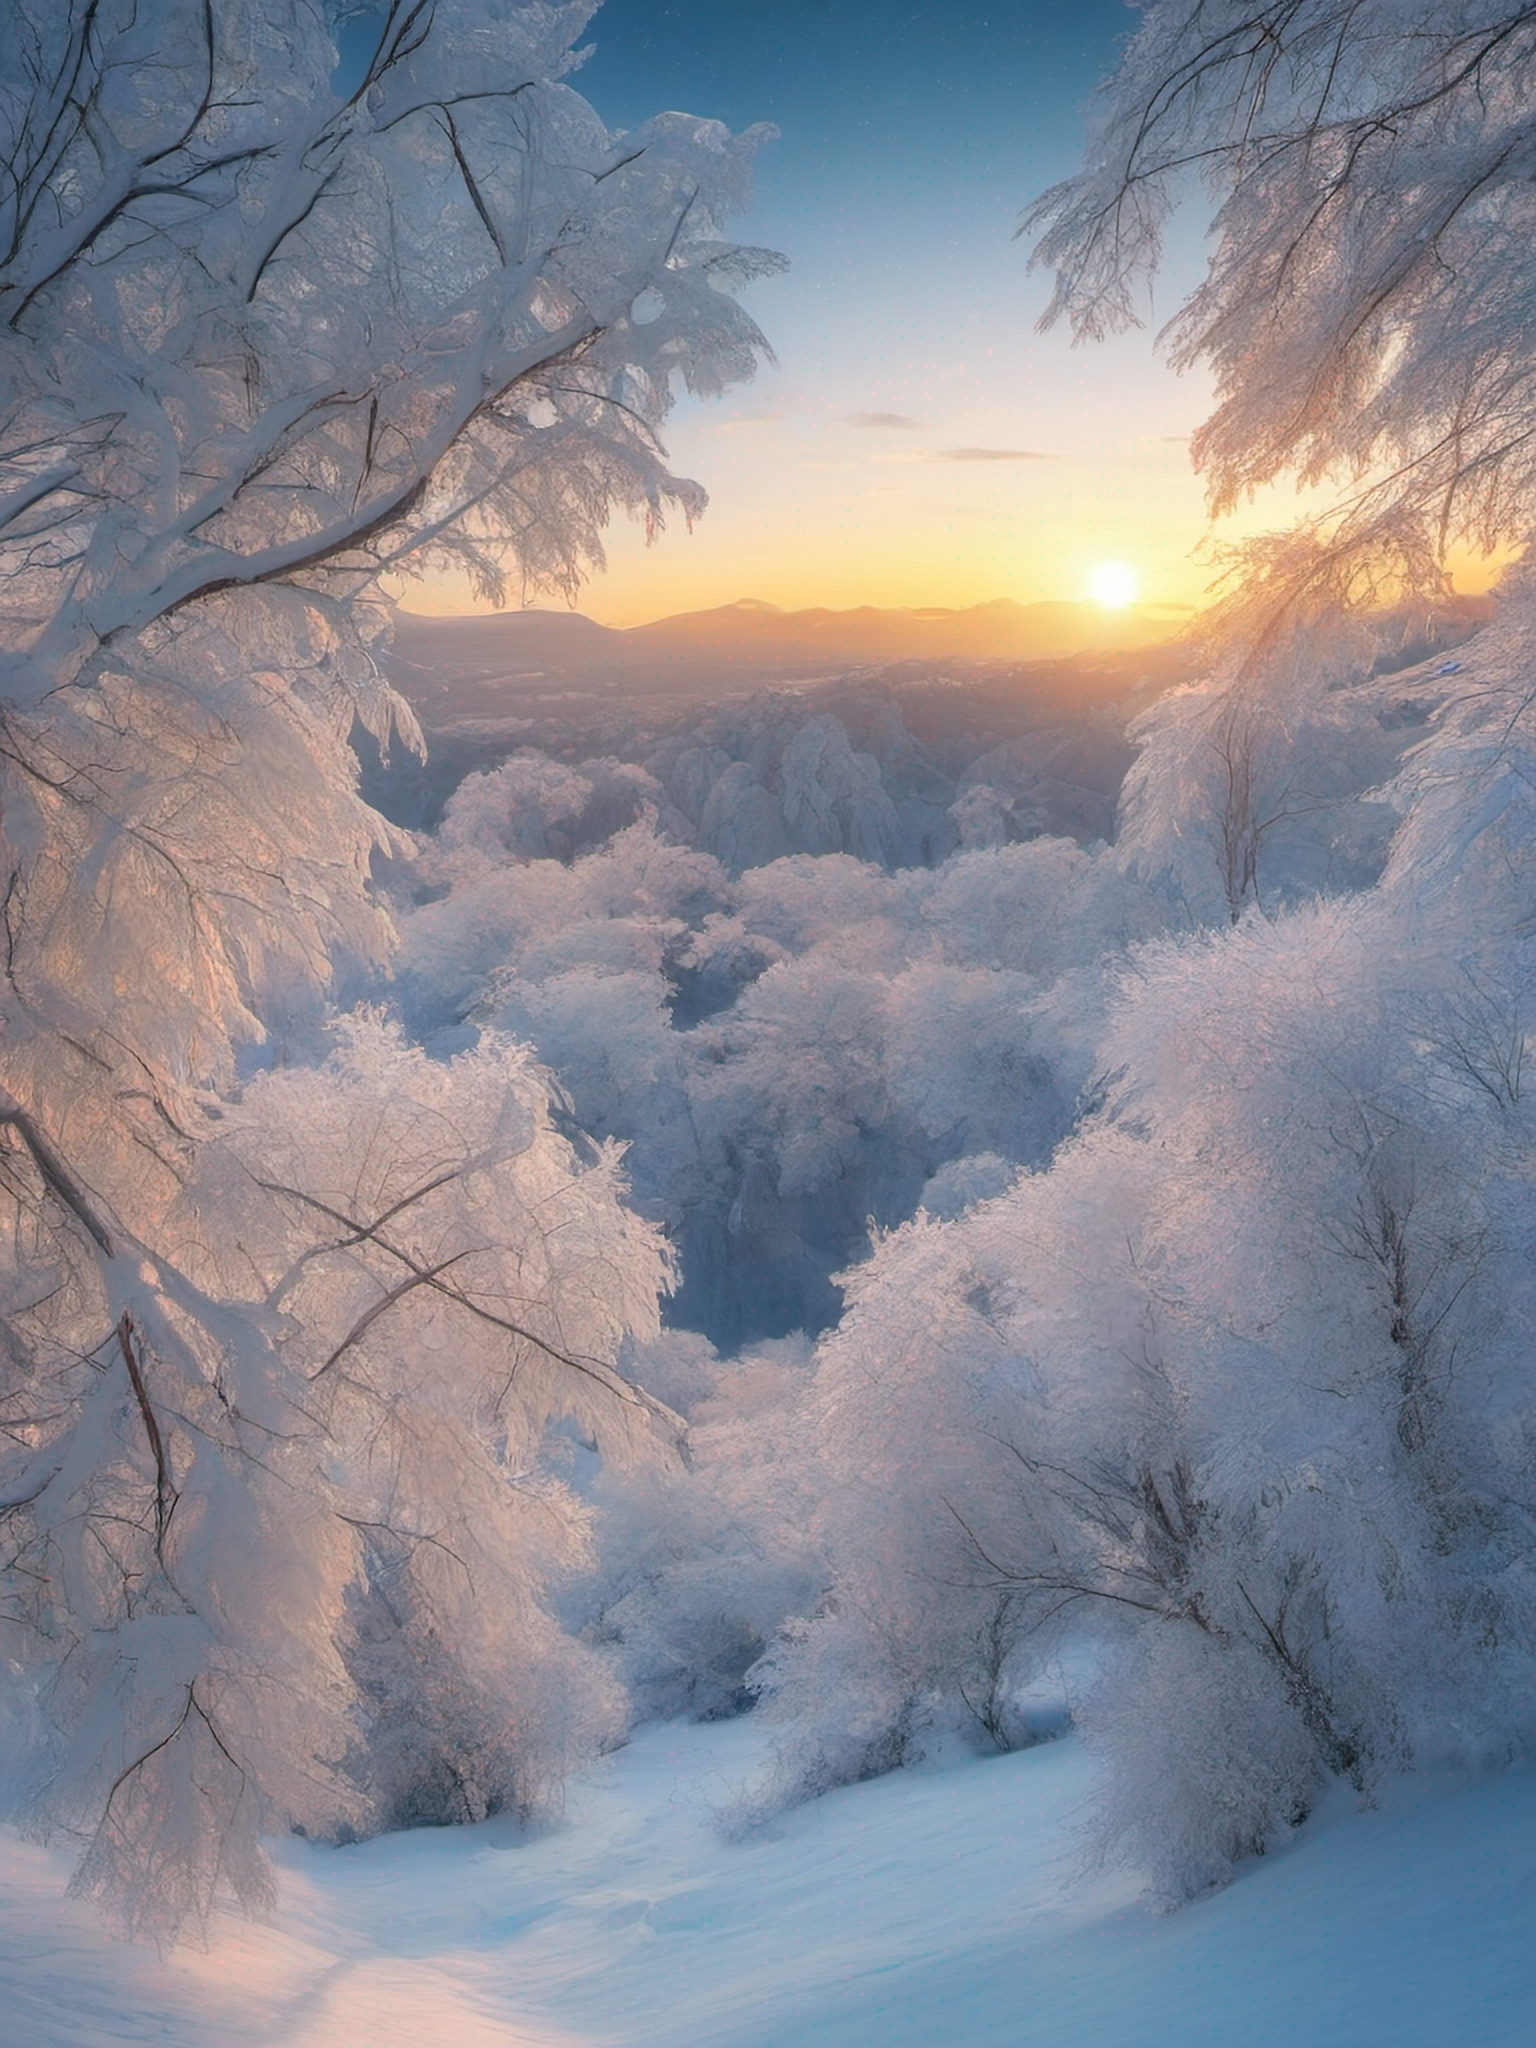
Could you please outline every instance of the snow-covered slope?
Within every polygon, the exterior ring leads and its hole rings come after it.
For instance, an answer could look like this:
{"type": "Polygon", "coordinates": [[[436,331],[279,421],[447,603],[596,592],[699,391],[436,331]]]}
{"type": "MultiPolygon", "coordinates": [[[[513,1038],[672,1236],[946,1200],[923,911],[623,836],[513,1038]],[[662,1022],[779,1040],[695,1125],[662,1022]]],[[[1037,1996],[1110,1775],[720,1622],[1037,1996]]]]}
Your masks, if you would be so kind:
{"type": "Polygon", "coordinates": [[[282,1851],[282,1902],[273,1927],[222,1922],[211,1951],[155,1955],[111,1941],[89,1910],[61,1902],[66,1860],[0,1834],[0,2041],[8,2048],[100,2048],[153,2041],[167,2048],[1296,2048],[1522,2048],[1536,2038],[1536,1775],[1527,1770],[1458,1788],[1419,1783],[1381,1812],[1328,1814],[1287,1852],[1247,1867],[1231,1887],[1166,1919],[1146,1914],[1126,1873],[1081,1869],[1075,1830],[1092,1789],[1089,1763],[1073,1739],[1002,1758],[899,1774],[835,1793],[744,1844],[722,1842],[714,1818],[758,1764],[769,1731],[752,1721],[652,1727],[572,1787],[566,1821],[529,1839],[508,1823],[397,1835],[339,1851],[292,1843],[282,1851]]]}

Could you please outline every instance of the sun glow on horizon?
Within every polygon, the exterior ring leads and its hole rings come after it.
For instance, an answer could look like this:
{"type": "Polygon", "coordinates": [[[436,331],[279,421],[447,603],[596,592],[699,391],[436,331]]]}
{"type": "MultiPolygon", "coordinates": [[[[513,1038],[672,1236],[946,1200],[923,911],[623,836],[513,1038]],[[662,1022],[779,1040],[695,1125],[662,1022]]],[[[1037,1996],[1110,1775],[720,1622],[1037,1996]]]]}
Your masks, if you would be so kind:
{"type": "Polygon", "coordinates": [[[1141,575],[1135,568],[1121,561],[1107,561],[1094,566],[1086,580],[1087,597],[1103,608],[1113,610],[1124,609],[1136,601],[1141,589],[1141,575]]]}

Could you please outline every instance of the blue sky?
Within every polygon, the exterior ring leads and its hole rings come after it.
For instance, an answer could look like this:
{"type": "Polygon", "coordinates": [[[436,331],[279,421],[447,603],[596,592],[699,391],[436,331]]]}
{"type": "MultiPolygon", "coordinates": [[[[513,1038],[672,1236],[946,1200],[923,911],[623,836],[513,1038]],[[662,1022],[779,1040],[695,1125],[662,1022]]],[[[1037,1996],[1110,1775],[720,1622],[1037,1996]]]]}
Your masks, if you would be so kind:
{"type": "MultiPolygon", "coordinates": [[[[757,203],[736,232],[789,255],[790,273],[752,287],[749,302],[780,359],[751,386],[708,405],[680,404],[667,438],[675,466],[710,490],[711,510],[692,535],[670,531],[651,549],[626,525],[613,529],[610,572],[590,585],[582,609],[616,625],[749,596],[781,604],[951,604],[1080,596],[1095,565],[1108,557],[1135,563],[1149,601],[1190,602],[1206,579],[1189,557],[1203,527],[1199,487],[1188,471],[1186,438],[1207,407],[1207,387],[1159,365],[1149,330],[1091,350],[1033,330],[1049,290],[1013,234],[1028,200],[1074,167],[1082,142],[1082,106],[1137,17],[1117,0],[798,0],[744,10],[689,0],[606,0],[587,34],[596,52],[572,81],[615,128],[667,107],[782,131],[760,156],[757,203]]],[[[1196,272],[1198,234],[1190,230],[1152,314],[1155,326],[1196,272]]]]}

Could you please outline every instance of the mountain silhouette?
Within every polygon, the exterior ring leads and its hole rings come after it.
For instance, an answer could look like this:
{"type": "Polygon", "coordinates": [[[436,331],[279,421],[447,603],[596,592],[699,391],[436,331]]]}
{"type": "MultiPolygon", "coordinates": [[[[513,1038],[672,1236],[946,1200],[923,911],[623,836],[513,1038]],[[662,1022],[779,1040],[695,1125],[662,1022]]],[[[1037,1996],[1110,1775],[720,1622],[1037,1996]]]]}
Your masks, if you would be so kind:
{"type": "Polygon", "coordinates": [[[533,608],[492,614],[437,617],[398,611],[391,668],[397,683],[422,712],[492,712],[504,696],[557,695],[571,688],[625,686],[697,694],[709,687],[753,686],[861,666],[914,661],[1052,661],[1074,656],[1110,655],[1169,641],[1189,622],[1188,612],[1136,605],[1114,613],[1091,603],[1051,601],[1025,605],[1002,599],[961,609],[934,607],[783,610],[760,600],[744,599],[726,606],[675,615],[625,630],[605,627],[578,613],[533,608]]]}

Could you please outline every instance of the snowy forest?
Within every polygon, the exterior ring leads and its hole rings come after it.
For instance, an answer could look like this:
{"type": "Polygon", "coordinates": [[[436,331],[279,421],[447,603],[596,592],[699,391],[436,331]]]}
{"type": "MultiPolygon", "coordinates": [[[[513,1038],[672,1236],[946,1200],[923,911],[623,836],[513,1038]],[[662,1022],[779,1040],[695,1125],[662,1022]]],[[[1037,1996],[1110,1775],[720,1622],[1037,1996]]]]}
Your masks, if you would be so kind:
{"type": "Polygon", "coordinates": [[[468,768],[424,830],[365,802],[359,759],[410,761],[422,734],[388,679],[388,578],[456,567],[493,601],[580,590],[611,515],[691,520],[705,494],[669,471],[660,437],[672,401],[747,380],[769,345],[736,294],[780,259],[728,240],[762,136],[675,113],[614,133],[572,83],[591,0],[12,0],[0,10],[0,1290],[0,1715],[6,1819],[70,1850],[76,1889],[141,1938],[196,1936],[217,1908],[271,1903],[271,1843],[555,1813],[570,1774],[657,1720],[761,1720],[768,1762],[717,1816],[737,1846],[817,1797],[958,1749],[997,1756],[1061,1734],[1041,1674],[1076,1671],[1069,1718],[1094,1769],[1086,1836],[1164,1908],[1207,1894],[1341,1795],[1366,1804],[1411,1772],[1502,1770],[1536,1740],[1536,1093],[1523,1068],[1536,1013],[1536,594],[1519,560],[1536,497],[1536,359],[1531,312],[1536,16],[1462,0],[1151,0],[1094,105],[1084,171],[1036,202],[1025,231],[1057,287],[1050,315],[1090,341],[1132,321],[1177,206],[1213,213],[1209,263],[1168,344],[1215,375],[1216,405],[1194,448],[1216,514],[1278,477],[1335,486],[1333,512],[1242,547],[1157,688],[1082,713],[1074,780],[1046,781],[1028,736],[941,751],[890,685],[740,696],[626,752],[527,747],[468,768]],[[1495,602],[1471,619],[1444,567],[1457,544],[1508,554],[1495,602]],[[337,33],[365,25],[358,75],[338,71],[337,33]]]}

